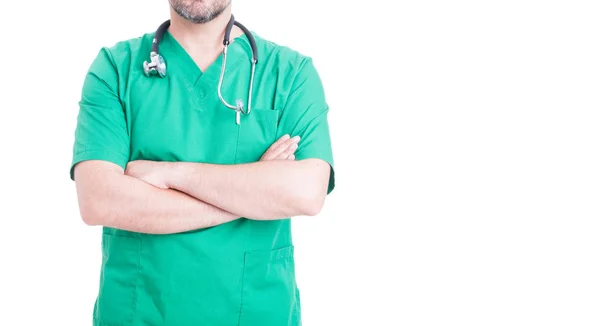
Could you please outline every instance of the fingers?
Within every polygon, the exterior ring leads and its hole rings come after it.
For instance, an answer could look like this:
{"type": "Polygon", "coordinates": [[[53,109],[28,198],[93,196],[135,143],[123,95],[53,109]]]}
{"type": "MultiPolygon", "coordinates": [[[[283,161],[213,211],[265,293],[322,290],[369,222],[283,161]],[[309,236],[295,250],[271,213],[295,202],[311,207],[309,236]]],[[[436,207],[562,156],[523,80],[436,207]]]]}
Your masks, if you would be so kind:
{"type": "Polygon", "coordinates": [[[286,159],[291,160],[295,160],[295,156],[296,155],[292,154],[286,159]]]}
{"type": "Polygon", "coordinates": [[[298,147],[298,143],[292,143],[286,148],[284,150],[276,159],[287,159],[292,155],[294,154],[298,147]]]}
{"type": "Polygon", "coordinates": [[[290,135],[288,134],[286,134],[281,137],[274,143],[269,147],[271,148],[275,148],[279,146],[290,139],[290,135]]]}
{"type": "Polygon", "coordinates": [[[290,155],[294,154],[294,153],[298,147],[298,143],[300,140],[299,136],[292,137],[291,139],[289,135],[285,135],[279,139],[272,145],[269,148],[263,155],[262,160],[288,159],[290,158],[290,155]]]}
{"type": "Polygon", "coordinates": [[[261,159],[262,160],[271,160],[278,156],[285,148],[281,148],[283,144],[290,139],[290,136],[287,134],[280,138],[268,148],[261,159]]]}

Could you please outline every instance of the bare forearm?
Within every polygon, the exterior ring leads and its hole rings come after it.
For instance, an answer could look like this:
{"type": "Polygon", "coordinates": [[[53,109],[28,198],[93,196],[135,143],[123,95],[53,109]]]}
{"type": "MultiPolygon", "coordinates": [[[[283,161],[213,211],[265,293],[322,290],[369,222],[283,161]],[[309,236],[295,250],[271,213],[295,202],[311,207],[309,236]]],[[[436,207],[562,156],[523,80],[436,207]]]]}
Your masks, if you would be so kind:
{"type": "Polygon", "coordinates": [[[138,179],[118,173],[90,172],[94,167],[87,166],[87,171],[79,173],[76,171],[77,186],[81,213],[85,222],[92,225],[100,225],[137,232],[159,234],[175,233],[210,227],[231,221],[239,217],[221,209],[175,190],[160,189],[138,179]]]}
{"type": "Polygon", "coordinates": [[[323,204],[326,194],[329,168],[328,164],[320,160],[287,161],[277,160],[237,165],[217,165],[197,163],[172,163],[167,181],[169,187],[178,190],[235,214],[254,219],[271,219],[286,218],[299,215],[316,215],[323,204]]]}

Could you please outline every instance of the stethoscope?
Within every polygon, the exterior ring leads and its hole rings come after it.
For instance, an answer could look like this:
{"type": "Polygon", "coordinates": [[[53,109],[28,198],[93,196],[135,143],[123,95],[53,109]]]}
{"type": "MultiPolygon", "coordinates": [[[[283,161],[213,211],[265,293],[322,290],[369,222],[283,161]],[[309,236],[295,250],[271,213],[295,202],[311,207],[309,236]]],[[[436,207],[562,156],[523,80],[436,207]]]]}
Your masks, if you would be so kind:
{"type": "MultiPolygon", "coordinates": [[[[251,112],[252,96],[255,68],[258,60],[255,40],[250,31],[240,23],[235,21],[233,14],[226,28],[223,43],[223,57],[221,71],[218,86],[218,94],[219,98],[224,105],[232,110],[236,111],[236,123],[240,125],[240,113],[246,115],[251,112]],[[247,108],[244,108],[244,104],[241,99],[236,99],[236,105],[231,105],[223,98],[221,90],[225,73],[230,34],[234,25],[239,27],[244,33],[249,40],[252,52],[251,67],[251,73],[248,94],[247,108]]],[[[159,26],[154,37],[150,54],[150,62],[144,61],[143,66],[146,76],[158,74],[161,78],[166,76],[166,63],[164,59],[159,53],[159,45],[166,31],[170,25],[170,19],[159,26]]]]}

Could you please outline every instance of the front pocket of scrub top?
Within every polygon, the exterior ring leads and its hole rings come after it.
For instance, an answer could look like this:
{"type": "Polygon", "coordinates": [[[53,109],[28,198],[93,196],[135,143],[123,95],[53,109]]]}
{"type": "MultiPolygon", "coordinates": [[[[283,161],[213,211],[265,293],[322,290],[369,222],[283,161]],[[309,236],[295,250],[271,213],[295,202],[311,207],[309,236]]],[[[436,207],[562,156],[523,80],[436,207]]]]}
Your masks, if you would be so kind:
{"type": "Polygon", "coordinates": [[[246,252],[245,259],[242,286],[242,299],[239,326],[252,326],[256,325],[267,326],[300,326],[300,321],[298,295],[295,281],[294,246],[290,246],[276,250],[263,252],[246,252]]]}
{"type": "Polygon", "coordinates": [[[121,326],[132,325],[134,316],[137,296],[136,295],[136,284],[138,279],[141,244],[141,239],[104,234],[102,236],[102,266],[100,280],[100,287],[95,309],[94,318],[102,325],[117,325],[121,326]]]}
{"type": "Polygon", "coordinates": [[[250,114],[246,115],[241,115],[236,151],[236,163],[248,163],[258,161],[264,152],[276,141],[279,110],[252,108],[250,114]]]}

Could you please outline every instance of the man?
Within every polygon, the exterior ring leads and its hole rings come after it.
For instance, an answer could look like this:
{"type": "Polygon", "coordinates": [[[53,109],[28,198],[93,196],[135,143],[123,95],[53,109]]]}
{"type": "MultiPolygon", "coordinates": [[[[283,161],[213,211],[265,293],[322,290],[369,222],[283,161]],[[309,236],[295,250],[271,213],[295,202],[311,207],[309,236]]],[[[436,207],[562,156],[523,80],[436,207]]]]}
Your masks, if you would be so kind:
{"type": "MultiPolygon", "coordinates": [[[[295,278],[290,216],[318,214],[328,193],[334,188],[333,162],[327,119],[328,109],[320,79],[310,58],[254,35],[259,55],[254,84],[252,109],[236,123],[236,112],[224,106],[219,99],[217,89],[221,68],[224,31],[231,16],[230,0],[171,0],[171,23],[160,44],[159,53],[164,56],[168,69],[166,77],[146,76],[143,67],[152,46],[153,33],[102,49],[90,68],[84,83],[75,136],[71,176],[75,180],[82,219],[88,225],[103,225],[100,289],[94,308],[94,325],[159,325],[163,326],[210,325],[301,325],[300,298],[295,278]]],[[[251,51],[248,39],[238,27],[232,30],[222,94],[229,103],[248,95],[251,51]]]]}

